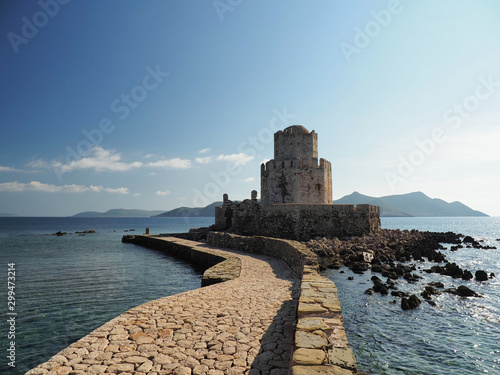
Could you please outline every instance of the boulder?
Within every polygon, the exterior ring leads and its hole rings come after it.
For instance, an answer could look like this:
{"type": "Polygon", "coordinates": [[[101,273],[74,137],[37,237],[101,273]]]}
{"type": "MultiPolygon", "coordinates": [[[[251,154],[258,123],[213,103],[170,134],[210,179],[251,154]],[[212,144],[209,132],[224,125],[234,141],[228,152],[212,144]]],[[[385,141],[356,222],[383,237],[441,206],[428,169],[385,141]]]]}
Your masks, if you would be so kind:
{"type": "Polygon", "coordinates": [[[457,295],[463,297],[481,297],[481,295],[472,290],[466,286],[461,285],[457,288],[453,288],[445,289],[444,291],[451,294],[457,295]]]}
{"type": "Polygon", "coordinates": [[[465,236],[463,240],[461,241],[464,243],[468,243],[473,244],[471,243],[475,242],[474,238],[470,236],[465,236]]]}
{"type": "Polygon", "coordinates": [[[427,286],[430,286],[436,288],[444,288],[444,284],[441,282],[431,282],[427,284],[429,285],[427,286]]]}
{"type": "Polygon", "coordinates": [[[439,291],[432,286],[428,285],[429,286],[425,286],[425,290],[431,295],[439,295],[443,292],[439,291]]]}
{"type": "Polygon", "coordinates": [[[462,279],[465,280],[471,280],[473,277],[472,273],[470,271],[466,270],[464,270],[464,272],[462,276],[462,279]]]}
{"type": "Polygon", "coordinates": [[[488,280],[488,276],[486,272],[482,270],[477,270],[475,273],[475,279],[478,281],[484,281],[488,280]]]}
{"type": "Polygon", "coordinates": [[[412,295],[408,298],[403,298],[401,302],[401,306],[403,310],[409,310],[417,308],[421,303],[421,301],[416,295],[412,295]]]}

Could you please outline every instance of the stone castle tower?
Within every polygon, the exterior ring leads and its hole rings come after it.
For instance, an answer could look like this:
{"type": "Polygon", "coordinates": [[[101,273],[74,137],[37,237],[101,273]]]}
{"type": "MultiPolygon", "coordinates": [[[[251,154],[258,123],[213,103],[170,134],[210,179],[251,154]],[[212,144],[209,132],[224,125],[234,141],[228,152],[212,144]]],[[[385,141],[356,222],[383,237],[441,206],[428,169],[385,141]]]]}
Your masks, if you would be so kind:
{"type": "Polygon", "coordinates": [[[304,127],[300,125],[294,125],[274,133],[274,158],[261,166],[261,204],[281,204],[285,203],[306,204],[332,204],[333,199],[332,186],[331,163],[324,159],[320,159],[318,165],[318,158],[317,135],[314,131],[310,132],[304,127]]]}

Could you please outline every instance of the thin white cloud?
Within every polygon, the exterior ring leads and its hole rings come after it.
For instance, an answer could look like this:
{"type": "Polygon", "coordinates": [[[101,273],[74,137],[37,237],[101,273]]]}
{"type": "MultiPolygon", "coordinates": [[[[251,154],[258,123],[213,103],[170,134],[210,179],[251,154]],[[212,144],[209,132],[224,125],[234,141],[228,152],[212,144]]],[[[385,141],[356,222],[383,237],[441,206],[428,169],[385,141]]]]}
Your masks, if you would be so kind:
{"type": "Polygon", "coordinates": [[[147,167],[172,168],[170,169],[187,169],[191,167],[191,161],[187,159],[175,158],[171,158],[173,159],[163,160],[159,160],[155,162],[151,162],[146,164],[147,167]]]}
{"type": "Polygon", "coordinates": [[[24,171],[20,170],[10,167],[4,166],[0,166],[0,172],[22,172],[24,171]]]}
{"type": "Polygon", "coordinates": [[[50,168],[51,165],[48,163],[40,159],[36,159],[38,160],[33,160],[27,163],[26,166],[37,169],[46,169],[50,168]]]}
{"type": "Polygon", "coordinates": [[[65,193],[102,192],[102,191],[114,194],[129,194],[129,188],[110,188],[92,185],[88,186],[71,184],[72,185],[59,185],[47,184],[36,181],[32,181],[28,183],[23,183],[16,181],[12,182],[0,183],[0,192],[15,192],[32,191],[52,193],[56,193],[60,192],[65,193]]]}
{"type": "Polygon", "coordinates": [[[126,171],[144,166],[142,162],[134,162],[128,163],[122,160],[122,155],[114,150],[106,150],[99,146],[96,146],[91,150],[89,155],[78,160],[73,160],[69,163],[65,163],[55,160],[47,162],[40,159],[30,161],[27,165],[32,168],[41,169],[47,169],[51,168],[61,173],[70,172],[76,170],[93,170],[96,172],[107,172],[105,171],[119,172],[126,171]]]}
{"type": "Polygon", "coordinates": [[[31,173],[35,172],[37,171],[25,170],[19,169],[11,167],[5,166],[0,166],[0,173],[3,172],[14,172],[31,173]]]}
{"type": "Polygon", "coordinates": [[[112,171],[127,171],[132,169],[141,167],[144,163],[138,162],[127,163],[123,161],[120,153],[117,153],[113,150],[106,150],[99,146],[93,148],[89,157],[85,157],[79,160],[72,161],[68,164],[54,163],[54,167],[55,167],[62,172],[67,172],[75,170],[88,169],[92,169],[97,172],[112,171]]]}
{"type": "Polygon", "coordinates": [[[160,191],[160,190],[156,192],[156,194],[162,196],[166,196],[172,193],[169,191],[160,191]]]}
{"type": "Polygon", "coordinates": [[[204,154],[212,150],[210,149],[212,148],[204,148],[198,151],[200,154],[204,154]]]}
{"type": "Polygon", "coordinates": [[[250,161],[253,160],[254,157],[250,155],[243,153],[237,153],[239,154],[234,154],[224,155],[222,154],[216,157],[217,160],[221,160],[233,162],[238,166],[240,165],[244,165],[250,161]]]}
{"type": "Polygon", "coordinates": [[[197,163],[204,164],[208,164],[212,162],[214,157],[212,156],[207,157],[195,158],[195,160],[197,163]]]}
{"type": "MultiPolygon", "coordinates": [[[[51,168],[60,173],[64,173],[76,170],[92,170],[96,172],[124,172],[140,168],[144,166],[154,168],[186,169],[191,167],[191,160],[183,159],[179,158],[163,159],[157,161],[145,163],[138,161],[126,162],[120,153],[113,150],[107,150],[99,146],[95,146],[91,151],[89,155],[78,160],[73,160],[68,163],[54,160],[50,162],[46,162],[42,160],[34,160],[28,163],[29,167],[41,169],[42,168],[46,169],[51,168]]],[[[144,157],[148,158],[153,157],[153,154],[148,154],[144,157]]]]}
{"type": "Polygon", "coordinates": [[[248,177],[250,178],[246,178],[241,181],[247,183],[251,182],[254,182],[255,180],[255,178],[253,177],[248,177]]]}

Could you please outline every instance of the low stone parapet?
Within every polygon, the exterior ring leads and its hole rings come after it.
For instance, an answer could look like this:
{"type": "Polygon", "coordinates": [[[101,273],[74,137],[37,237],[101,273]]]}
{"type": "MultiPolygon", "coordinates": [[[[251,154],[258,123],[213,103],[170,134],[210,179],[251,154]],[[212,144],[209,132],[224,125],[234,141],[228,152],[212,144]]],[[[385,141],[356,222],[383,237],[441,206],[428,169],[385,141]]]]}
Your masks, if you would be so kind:
{"type": "MultiPolygon", "coordinates": [[[[241,262],[238,257],[224,256],[211,250],[209,246],[205,245],[199,246],[190,246],[187,241],[178,240],[172,237],[162,237],[147,235],[132,236],[128,235],[123,237],[122,241],[155,249],[165,252],[171,255],[189,262],[197,266],[205,269],[202,279],[201,285],[205,286],[239,278],[241,270],[241,262]]],[[[201,244],[193,242],[193,244],[201,244]]]]}
{"type": "Polygon", "coordinates": [[[295,335],[295,344],[292,362],[292,375],[327,374],[349,375],[357,371],[356,361],[345,334],[340,305],[335,284],[327,278],[320,275],[317,266],[306,266],[302,277],[301,290],[297,313],[298,318],[295,335]]]}
{"type": "Polygon", "coordinates": [[[300,278],[305,265],[318,265],[317,256],[307,246],[297,241],[260,236],[244,236],[223,232],[209,232],[207,239],[207,243],[214,246],[267,255],[283,260],[294,272],[300,278]]]}

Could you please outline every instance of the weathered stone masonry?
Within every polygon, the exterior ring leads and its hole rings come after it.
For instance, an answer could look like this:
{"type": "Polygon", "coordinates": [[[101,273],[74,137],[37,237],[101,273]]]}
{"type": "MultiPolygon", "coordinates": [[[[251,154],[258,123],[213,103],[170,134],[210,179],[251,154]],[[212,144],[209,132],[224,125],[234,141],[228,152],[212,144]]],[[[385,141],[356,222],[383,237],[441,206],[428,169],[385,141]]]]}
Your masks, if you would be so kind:
{"type": "Polygon", "coordinates": [[[227,228],[226,211],[229,207],[232,211],[231,225],[230,230],[246,235],[258,235],[299,240],[306,240],[317,237],[340,237],[355,236],[373,233],[380,228],[380,207],[362,204],[356,206],[350,205],[316,205],[300,204],[262,205],[250,200],[246,200],[241,203],[229,202],[220,207],[216,207],[215,220],[216,229],[223,230],[227,228]]]}
{"type": "Polygon", "coordinates": [[[318,162],[317,135],[314,131],[310,132],[302,126],[294,125],[274,134],[274,158],[261,166],[261,204],[303,203],[308,204],[331,204],[333,199],[332,186],[331,165],[329,161],[322,159],[318,162]]]}
{"type": "Polygon", "coordinates": [[[301,240],[306,240],[316,237],[336,237],[359,236],[374,233],[380,229],[380,210],[378,206],[364,205],[333,205],[331,162],[324,159],[318,159],[317,135],[314,131],[310,132],[302,126],[294,125],[275,133],[274,158],[261,166],[261,202],[257,202],[257,192],[252,190],[252,199],[247,199],[240,203],[230,201],[224,193],[223,206],[215,208],[215,230],[224,231],[247,235],[258,235],[301,240]]]}

